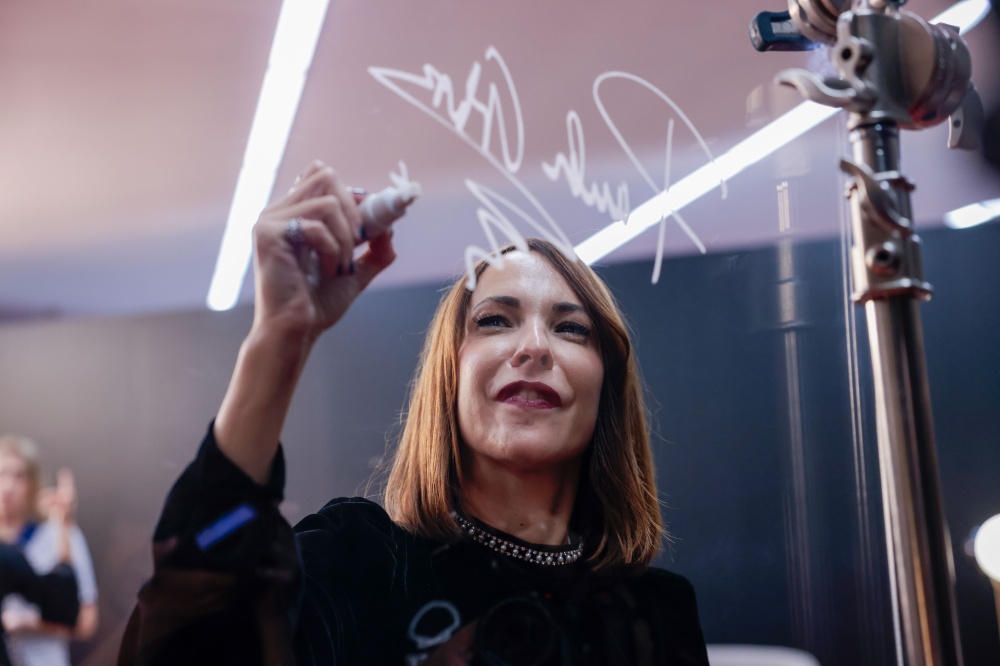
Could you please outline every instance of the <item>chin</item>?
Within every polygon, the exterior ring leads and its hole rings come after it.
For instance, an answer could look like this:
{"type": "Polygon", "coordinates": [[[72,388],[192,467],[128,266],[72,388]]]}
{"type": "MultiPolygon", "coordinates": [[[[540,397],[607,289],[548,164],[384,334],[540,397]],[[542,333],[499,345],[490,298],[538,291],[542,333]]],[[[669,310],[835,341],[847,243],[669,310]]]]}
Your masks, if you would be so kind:
{"type": "Polygon", "coordinates": [[[526,471],[534,469],[540,471],[550,467],[563,465],[578,460],[586,449],[586,445],[573,445],[569,444],[553,446],[551,438],[509,440],[498,447],[496,458],[508,465],[526,471]]]}

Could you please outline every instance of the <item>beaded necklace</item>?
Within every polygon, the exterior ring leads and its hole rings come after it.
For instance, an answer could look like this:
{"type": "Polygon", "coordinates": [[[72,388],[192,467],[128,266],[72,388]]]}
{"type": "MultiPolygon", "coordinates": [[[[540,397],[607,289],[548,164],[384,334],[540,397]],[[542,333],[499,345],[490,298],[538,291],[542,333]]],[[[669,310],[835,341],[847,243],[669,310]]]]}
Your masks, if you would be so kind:
{"type": "Polygon", "coordinates": [[[537,545],[533,547],[514,537],[473,519],[468,519],[454,512],[455,518],[459,525],[468,536],[483,545],[501,554],[536,564],[553,566],[573,563],[579,559],[582,555],[584,545],[582,539],[575,545],[570,545],[563,549],[543,550],[537,545]]]}

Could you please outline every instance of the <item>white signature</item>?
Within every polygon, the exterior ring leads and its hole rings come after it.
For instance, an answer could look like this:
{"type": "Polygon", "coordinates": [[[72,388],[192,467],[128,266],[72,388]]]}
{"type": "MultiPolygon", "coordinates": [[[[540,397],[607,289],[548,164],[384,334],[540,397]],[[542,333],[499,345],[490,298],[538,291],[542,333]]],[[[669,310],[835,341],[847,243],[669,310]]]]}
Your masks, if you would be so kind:
{"type": "MultiPolygon", "coordinates": [[[[474,289],[476,280],[474,268],[479,259],[498,267],[503,262],[495,229],[517,248],[526,251],[528,246],[511,217],[527,224],[571,259],[576,258],[572,243],[560,227],[532,193],[516,176],[522,165],[524,149],[524,126],[520,103],[511,73],[498,50],[491,46],[486,49],[485,60],[492,73],[485,87],[484,99],[480,99],[484,66],[475,61],[466,77],[463,95],[459,99],[451,77],[427,63],[420,74],[382,67],[369,67],[368,71],[377,81],[451,131],[485,159],[515,187],[530,205],[529,212],[490,189],[470,179],[465,180],[466,187],[480,203],[477,215],[490,249],[469,245],[465,251],[468,289],[474,289]],[[467,130],[470,118],[475,112],[480,118],[481,130],[477,136],[467,130]],[[505,102],[509,102],[511,111],[505,115],[505,102]],[[410,91],[430,93],[416,96],[410,91]]],[[[605,181],[587,183],[585,137],[579,114],[570,108],[566,116],[568,150],[557,154],[551,163],[543,162],[542,169],[552,182],[564,177],[571,194],[587,206],[606,214],[614,221],[627,220],[631,208],[628,184],[623,181],[614,186],[605,181]]],[[[654,194],[667,191],[670,186],[670,167],[674,121],[669,121],[666,142],[665,176],[662,186],[657,185],[632,150],[607,111],[601,96],[601,85],[612,78],[631,81],[653,92],[681,119],[697,140],[709,161],[714,159],[706,143],[691,121],[670,97],[640,77],[624,72],[606,72],[595,79],[593,90],[594,101],[607,127],[654,194]]],[[[662,258],[666,218],[672,218],[704,254],[705,246],[676,210],[667,210],[661,218],[653,282],[658,280],[662,258]]],[[[722,195],[727,195],[723,180],[722,195]]]]}

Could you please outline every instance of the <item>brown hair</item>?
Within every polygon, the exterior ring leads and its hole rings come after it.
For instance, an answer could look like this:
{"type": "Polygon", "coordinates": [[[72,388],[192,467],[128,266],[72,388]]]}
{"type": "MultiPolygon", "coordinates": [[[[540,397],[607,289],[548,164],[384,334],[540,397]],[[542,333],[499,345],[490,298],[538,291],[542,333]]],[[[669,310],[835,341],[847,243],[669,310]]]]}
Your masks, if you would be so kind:
{"type": "Polygon", "coordinates": [[[24,461],[28,477],[28,496],[27,500],[28,518],[38,518],[37,511],[37,504],[38,494],[41,487],[41,477],[42,473],[38,449],[34,441],[24,436],[11,434],[0,435],[0,453],[10,453],[19,457],[24,461]]]}
{"type": "MultiPolygon", "coordinates": [[[[549,242],[528,238],[528,249],[541,255],[564,278],[586,308],[596,332],[605,369],[594,433],[582,462],[580,482],[572,522],[583,537],[593,567],[646,564],[655,556],[664,533],[655,486],[654,470],[640,376],[627,328],[616,301],[602,280],[580,260],[571,261],[549,242]]],[[[431,538],[450,538],[459,532],[452,513],[460,484],[461,439],[458,422],[458,355],[471,296],[463,280],[458,280],[442,298],[429,329],[411,389],[409,406],[385,491],[385,508],[396,523],[415,533],[431,538]]],[[[484,260],[474,269],[477,279],[489,267],[484,260]]]]}

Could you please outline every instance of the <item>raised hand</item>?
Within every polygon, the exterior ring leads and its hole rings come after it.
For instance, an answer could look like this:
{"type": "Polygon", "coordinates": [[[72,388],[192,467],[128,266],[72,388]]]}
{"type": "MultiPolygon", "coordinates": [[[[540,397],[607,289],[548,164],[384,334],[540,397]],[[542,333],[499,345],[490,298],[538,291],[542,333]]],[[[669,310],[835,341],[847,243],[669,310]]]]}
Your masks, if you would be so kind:
{"type": "Polygon", "coordinates": [[[344,184],[333,169],[316,160],[303,172],[287,194],[263,211],[254,229],[255,251],[255,327],[277,327],[292,333],[301,333],[313,339],[340,319],[353,301],[378,273],[395,259],[390,233],[369,240],[368,249],[354,262],[354,249],[360,242],[361,219],[357,205],[359,200],[344,184]],[[310,275],[308,253],[315,253],[315,275],[310,275]]]}
{"type": "Polygon", "coordinates": [[[40,514],[59,527],[57,545],[58,561],[70,564],[72,560],[69,532],[74,523],[77,505],[77,497],[74,476],[68,468],[60,468],[56,474],[56,486],[39,490],[38,498],[38,509],[40,514]]]}
{"type": "Polygon", "coordinates": [[[50,520],[62,525],[71,525],[75,520],[77,497],[74,476],[70,469],[62,468],[57,471],[56,486],[42,489],[38,493],[38,506],[40,514],[50,520]]]}
{"type": "Polygon", "coordinates": [[[291,399],[314,341],[341,318],[353,301],[375,276],[396,258],[389,232],[370,239],[366,251],[354,261],[353,252],[360,241],[361,218],[355,197],[332,169],[316,161],[303,172],[287,194],[263,211],[255,227],[255,311],[253,327],[241,348],[234,373],[213,427],[220,450],[255,480],[266,481],[291,399]],[[315,275],[308,258],[315,252],[315,275]]]}

